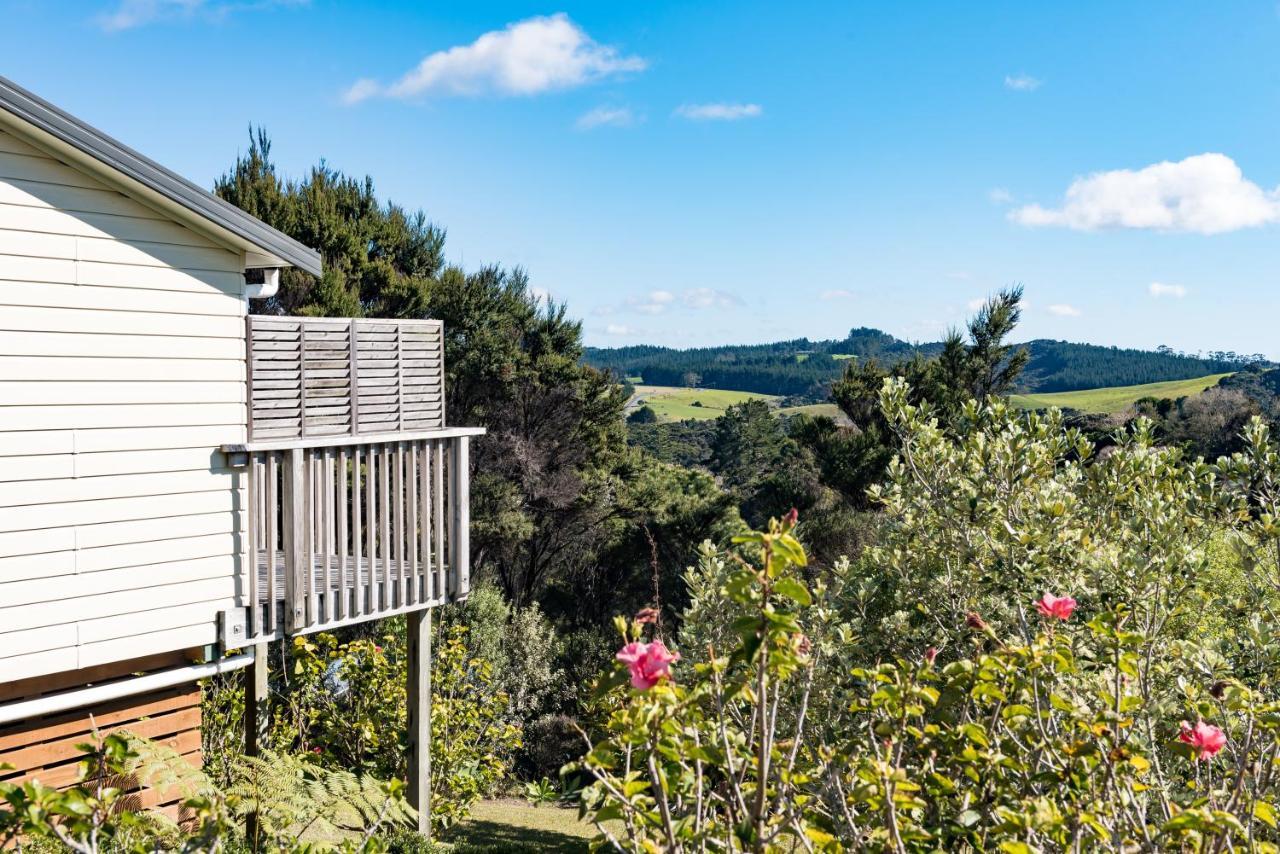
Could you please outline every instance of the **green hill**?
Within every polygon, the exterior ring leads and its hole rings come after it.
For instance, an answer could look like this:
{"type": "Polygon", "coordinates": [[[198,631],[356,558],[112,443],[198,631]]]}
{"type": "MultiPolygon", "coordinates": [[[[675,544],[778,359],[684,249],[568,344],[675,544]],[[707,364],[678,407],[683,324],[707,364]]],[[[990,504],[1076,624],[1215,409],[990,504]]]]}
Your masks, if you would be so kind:
{"type": "Polygon", "coordinates": [[[1013,404],[1025,409],[1036,409],[1052,407],[1067,408],[1089,413],[1113,413],[1121,411],[1143,397],[1176,398],[1198,394],[1215,385],[1223,378],[1232,375],[1228,373],[1219,373],[1192,379],[1179,380],[1076,391],[1013,395],[1010,399],[1013,404]]]}
{"type": "Polygon", "coordinates": [[[661,421],[702,420],[718,418],[731,405],[755,398],[770,401],[776,400],[774,396],[733,390],[645,385],[637,385],[629,408],[646,405],[652,408],[661,421]]]}

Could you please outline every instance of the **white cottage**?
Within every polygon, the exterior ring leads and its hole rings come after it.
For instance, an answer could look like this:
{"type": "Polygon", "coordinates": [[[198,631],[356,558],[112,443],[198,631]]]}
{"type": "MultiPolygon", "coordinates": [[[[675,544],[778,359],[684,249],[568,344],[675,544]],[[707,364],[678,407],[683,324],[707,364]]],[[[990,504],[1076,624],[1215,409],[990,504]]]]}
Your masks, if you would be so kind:
{"type": "MultiPolygon", "coordinates": [[[[283,266],[321,274],[319,254],[0,77],[0,762],[54,786],[74,782],[75,749],[93,719],[102,729],[125,725],[199,759],[198,678],[243,668],[254,709],[264,706],[267,643],[288,636],[404,612],[422,660],[410,677],[418,705],[411,735],[423,736],[430,708],[416,681],[429,658],[429,608],[466,595],[468,585],[467,442],[479,430],[444,427],[442,331],[438,322],[250,317],[248,299],[270,293],[283,266]]],[[[424,799],[425,778],[410,779],[415,798],[424,799]]]]}

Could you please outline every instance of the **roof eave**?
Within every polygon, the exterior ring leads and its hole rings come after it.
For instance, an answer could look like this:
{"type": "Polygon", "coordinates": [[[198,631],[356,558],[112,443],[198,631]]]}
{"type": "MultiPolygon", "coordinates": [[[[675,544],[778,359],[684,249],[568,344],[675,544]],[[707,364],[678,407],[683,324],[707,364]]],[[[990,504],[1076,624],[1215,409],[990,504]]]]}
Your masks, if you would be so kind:
{"type": "Polygon", "coordinates": [[[318,276],[323,273],[320,254],[76,118],[0,76],[0,110],[18,119],[46,142],[52,141],[106,167],[143,195],[153,195],[248,245],[262,258],[261,263],[250,266],[268,266],[277,261],[318,276]]]}

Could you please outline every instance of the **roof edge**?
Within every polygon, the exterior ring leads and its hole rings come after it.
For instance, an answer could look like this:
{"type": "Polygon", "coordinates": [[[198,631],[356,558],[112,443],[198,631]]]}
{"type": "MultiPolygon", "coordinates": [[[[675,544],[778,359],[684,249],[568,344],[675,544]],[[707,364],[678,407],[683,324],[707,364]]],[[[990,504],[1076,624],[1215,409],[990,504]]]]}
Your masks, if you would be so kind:
{"type": "Polygon", "coordinates": [[[322,275],[322,261],[319,253],[238,208],[10,81],[0,75],[0,107],[21,120],[145,187],[171,202],[291,265],[317,276],[322,275]]]}

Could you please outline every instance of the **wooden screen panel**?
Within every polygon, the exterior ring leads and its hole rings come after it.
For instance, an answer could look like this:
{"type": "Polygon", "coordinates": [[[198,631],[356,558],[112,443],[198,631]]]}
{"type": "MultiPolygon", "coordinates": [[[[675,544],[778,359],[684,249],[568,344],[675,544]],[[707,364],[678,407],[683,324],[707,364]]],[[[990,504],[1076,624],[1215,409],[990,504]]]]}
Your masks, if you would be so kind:
{"type": "Polygon", "coordinates": [[[321,436],[365,435],[436,429],[444,427],[443,358],[443,330],[440,321],[306,318],[248,317],[250,440],[282,439],[321,436]]]}
{"type": "MultiPolygon", "coordinates": [[[[200,688],[193,684],[127,698],[82,709],[0,727],[0,764],[12,765],[12,769],[0,771],[0,780],[16,783],[34,779],[52,788],[67,788],[79,782],[82,753],[76,745],[94,741],[94,729],[103,736],[123,729],[171,747],[198,768],[202,764],[200,688]]],[[[126,793],[122,802],[129,809],[159,808],[178,819],[178,808],[185,796],[182,792],[145,789],[132,780],[113,781],[111,785],[122,785],[126,793]]]]}

